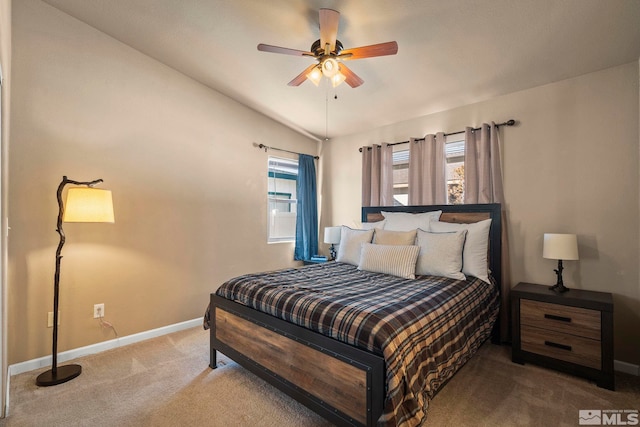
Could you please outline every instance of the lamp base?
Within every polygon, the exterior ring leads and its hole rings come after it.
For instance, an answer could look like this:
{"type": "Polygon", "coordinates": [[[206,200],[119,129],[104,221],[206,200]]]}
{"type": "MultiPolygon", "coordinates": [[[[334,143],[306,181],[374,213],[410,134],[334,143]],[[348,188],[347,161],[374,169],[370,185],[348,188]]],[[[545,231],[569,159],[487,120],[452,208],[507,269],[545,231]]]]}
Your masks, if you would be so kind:
{"type": "Polygon", "coordinates": [[[44,372],[37,377],[36,381],[36,385],[45,387],[57,385],[68,381],[80,375],[82,371],[82,367],[80,365],[72,364],[58,367],[55,375],[51,369],[44,372]]]}
{"type": "Polygon", "coordinates": [[[559,259],[558,262],[558,268],[554,270],[557,276],[557,281],[555,285],[549,287],[549,288],[557,293],[563,293],[569,291],[569,288],[566,288],[563,283],[562,273],[563,271],[563,263],[561,259],[559,259]]]}
{"type": "Polygon", "coordinates": [[[550,289],[557,293],[563,293],[569,291],[570,289],[566,287],[561,283],[549,287],[549,289],[550,289]]]}

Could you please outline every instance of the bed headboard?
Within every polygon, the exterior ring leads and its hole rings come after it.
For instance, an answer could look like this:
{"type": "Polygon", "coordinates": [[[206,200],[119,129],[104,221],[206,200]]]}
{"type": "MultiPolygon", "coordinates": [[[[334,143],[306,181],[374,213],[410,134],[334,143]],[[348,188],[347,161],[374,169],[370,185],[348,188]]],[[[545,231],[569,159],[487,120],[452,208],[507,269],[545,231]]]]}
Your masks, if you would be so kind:
{"type": "Polygon", "coordinates": [[[501,260],[501,204],[465,204],[463,205],[436,205],[412,206],[362,207],[362,222],[374,222],[383,220],[382,211],[387,212],[399,212],[420,213],[441,210],[442,214],[439,221],[458,223],[472,223],[491,218],[492,219],[489,234],[489,266],[491,273],[497,284],[499,289],[501,289],[501,269],[502,265],[501,260]]]}

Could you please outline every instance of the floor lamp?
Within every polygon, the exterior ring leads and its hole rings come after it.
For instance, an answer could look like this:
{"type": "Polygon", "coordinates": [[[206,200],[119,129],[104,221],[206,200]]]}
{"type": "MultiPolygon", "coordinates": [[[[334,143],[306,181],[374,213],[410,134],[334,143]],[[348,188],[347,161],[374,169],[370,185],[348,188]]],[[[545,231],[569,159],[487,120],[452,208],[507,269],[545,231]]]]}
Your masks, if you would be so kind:
{"type": "Polygon", "coordinates": [[[80,375],[82,369],[80,365],[73,364],[57,367],[58,308],[59,302],[59,283],[61,255],[62,248],[65,242],[65,236],[61,222],[101,222],[114,223],[114,217],[111,191],[93,188],[97,184],[104,181],[102,179],[86,182],[73,181],[64,176],[57,190],[57,198],[59,209],[57,220],[57,232],[60,238],[56,253],[56,259],[54,281],[53,326],[52,368],[39,375],[36,380],[36,386],[52,386],[66,382],[80,375]],[[65,205],[62,200],[62,191],[67,184],[72,184],[80,187],[69,188],[65,205]]]}

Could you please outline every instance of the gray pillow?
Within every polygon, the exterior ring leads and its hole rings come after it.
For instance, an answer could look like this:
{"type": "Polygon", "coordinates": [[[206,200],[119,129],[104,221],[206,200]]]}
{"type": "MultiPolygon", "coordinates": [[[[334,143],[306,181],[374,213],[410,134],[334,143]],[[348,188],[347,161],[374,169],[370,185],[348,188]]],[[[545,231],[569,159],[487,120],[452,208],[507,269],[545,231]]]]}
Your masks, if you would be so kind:
{"type": "Polygon", "coordinates": [[[438,233],[434,233],[422,230],[417,230],[417,245],[421,248],[416,265],[416,275],[429,275],[445,277],[461,280],[467,279],[462,272],[463,262],[463,250],[467,231],[463,230],[451,232],[438,233]]]}
{"type": "Polygon", "coordinates": [[[356,230],[343,225],[341,231],[341,237],[337,255],[336,261],[351,264],[357,266],[360,260],[361,245],[364,243],[371,243],[374,232],[374,229],[366,230],[356,230]]]}

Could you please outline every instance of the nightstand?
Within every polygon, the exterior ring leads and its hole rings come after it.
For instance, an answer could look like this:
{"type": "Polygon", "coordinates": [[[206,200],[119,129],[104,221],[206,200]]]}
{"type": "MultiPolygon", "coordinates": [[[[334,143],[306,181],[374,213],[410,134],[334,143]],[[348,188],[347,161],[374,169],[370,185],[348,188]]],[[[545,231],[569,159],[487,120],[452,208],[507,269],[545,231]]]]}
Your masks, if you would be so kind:
{"type": "Polygon", "coordinates": [[[613,299],[610,293],[573,289],[561,294],[551,291],[548,286],[528,283],[520,283],[511,290],[512,321],[513,321],[512,361],[521,364],[528,362],[587,378],[595,381],[599,387],[614,390],[613,351],[613,299]]]}

